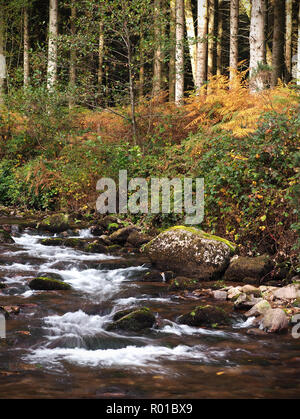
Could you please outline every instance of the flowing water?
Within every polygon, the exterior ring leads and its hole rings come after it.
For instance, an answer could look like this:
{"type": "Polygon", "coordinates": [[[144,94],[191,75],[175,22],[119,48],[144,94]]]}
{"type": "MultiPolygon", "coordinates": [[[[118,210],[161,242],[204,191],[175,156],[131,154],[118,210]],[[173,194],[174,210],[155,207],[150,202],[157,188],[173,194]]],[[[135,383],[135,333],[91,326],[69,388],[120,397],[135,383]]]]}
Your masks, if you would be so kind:
{"type": "MultiPolygon", "coordinates": [[[[0,305],[19,305],[21,309],[19,315],[11,315],[6,322],[7,340],[0,342],[0,398],[146,398],[177,399],[212,398],[298,398],[300,394],[300,340],[293,339],[290,334],[278,336],[254,337],[246,334],[251,319],[246,322],[237,314],[233,325],[221,329],[197,328],[176,324],[176,318],[204,301],[191,295],[184,298],[169,291],[163,277],[161,282],[150,283],[141,281],[143,273],[151,268],[136,256],[127,256],[122,259],[102,254],[90,254],[72,249],[55,246],[44,246],[40,242],[45,236],[25,233],[14,238],[16,244],[1,246],[0,251],[0,277],[6,284],[0,295],[0,305]],[[156,313],[158,326],[140,333],[118,332],[107,332],[106,327],[116,311],[126,308],[147,306],[156,313]],[[72,291],[31,291],[27,281],[38,274],[59,275],[72,286],[72,291]]],[[[89,230],[81,230],[81,237],[89,238],[89,230]]]]}

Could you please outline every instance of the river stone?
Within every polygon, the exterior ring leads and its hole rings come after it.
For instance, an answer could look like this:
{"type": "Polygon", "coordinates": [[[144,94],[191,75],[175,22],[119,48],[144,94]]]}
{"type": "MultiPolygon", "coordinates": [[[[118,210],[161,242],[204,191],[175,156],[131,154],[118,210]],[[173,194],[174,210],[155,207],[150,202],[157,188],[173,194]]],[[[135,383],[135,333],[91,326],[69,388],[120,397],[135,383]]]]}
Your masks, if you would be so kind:
{"type": "Polygon", "coordinates": [[[180,324],[186,324],[190,326],[196,327],[207,326],[221,325],[225,325],[229,324],[229,317],[225,311],[222,307],[209,305],[199,306],[195,307],[193,311],[182,315],[178,318],[177,322],[180,324]]]}
{"type": "Polygon", "coordinates": [[[54,214],[44,218],[38,225],[39,229],[48,231],[54,233],[60,233],[68,229],[69,227],[69,218],[67,214],[54,214]]]}
{"type": "Polygon", "coordinates": [[[283,310],[279,308],[274,308],[276,309],[271,309],[267,310],[265,314],[260,318],[258,318],[258,321],[261,329],[270,333],[285,331],[287,330],[288,326],[289,323],[288,318],[283,310]]]}
{"type": "Polygon", "coordinates": [[[14,243],[14,241],[10,234],[6,230],[2,229],[0,229],[0,243],[6,244],[10,243],[14,243]]]}
{"type": "Polygon", "coordinates": [[[189,278],[182,276],[177,276],[177,277],[171,280],[168,288],[170,291],[177,290],[194,290],[199,287],[199,284],[197,280],[195,279],[189,278]]]}
{"type": "Polygon", "coordinates": [[[227,298],[227,293],[226,291],[216,290],[211,293],[213,293],[213,297],[218,300],[226,300],[227,298]]]}
{"type": "Polygon", "coordinates": [[[130,233],[127,239],[127,242],[133,246],[138,248],[139,247],[148,242],[151,240],[151,237],[136,230],[135,230],[131,232],[130,233]]]}
{"type": "Polygon", "coordinates": [[[52,278],[42,277],[38,277],[33,279],[29,282],[29,287],[34,290],[70,290],[71,286],[68,284],[62,281],[56,280],[52,278]]]}
{"type": "Polygon", "coordinates": [[[279,288],[273,291],[272,294],[278,299],[295,299],[299,297],[300,297],[300,293],[299,286],[298,284],[292,284],[281,288],[279,288]]]}
{"type": "Polygon", "coordinates": [[[126,227],[121,228],[114,232],[109,236],[109,240],[113,243],[124,245],[127,240],[129,236],[132,232],[136,231],[136,227],[130,226],[126,227]]]}
{"type": "Polygon", "coordinates": [[[272,270],[273,264],[268,255],[262,255],[257,257],[250,257],[234,256],[231,260],[229,266],[226,271],[224,275],[224,281],[243,281],[243,278],[250,277],[259,281],[268,273],[272,270]]]}
{"type": "Polygon", "coordinates": [[[270,309],[271,309],[271,306],[268,301],[264,300],[257,302],[249,311],[248,310],[245,314],[246,317],[258,316],[264,314],[270,309]]]}
{"type": "Polygon", "coordinates": [[[133,331],[135,332],[151,328],[154,324],[156,319],[153,313],[148,309],[148,308],[144,307],[136,310],[131,310],[128,314],[126,311],[121,313],[126,315],[120,316],[116,313],[114,318],[118,319],[108,325],[106,329],[107,331],[122,329],[120,330],[133,331]]]}
{"type": "Polygon", "coordinates": [[[206,280],[219,276],[225,269],[229,262],[231,253],[235,250],[235,245],[226,240],[216,236],[210,235],[193,227],[177,226],[169,229],[161,233],[147,244],[143,247],[143,251],[148,255],[152,263],[161,270],[171,270],[178,274],[199,279],[206,280]]]}

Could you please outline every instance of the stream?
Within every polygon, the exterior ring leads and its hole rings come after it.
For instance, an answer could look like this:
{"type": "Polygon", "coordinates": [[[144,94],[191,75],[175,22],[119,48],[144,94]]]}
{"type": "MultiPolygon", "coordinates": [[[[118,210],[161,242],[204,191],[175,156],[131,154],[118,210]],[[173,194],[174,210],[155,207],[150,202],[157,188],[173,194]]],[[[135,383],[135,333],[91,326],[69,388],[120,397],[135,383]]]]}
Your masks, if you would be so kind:
{"type": "MultiPolygon", "coordinates": [[[[45,246],[40,243],[41,239],[52,236],[27,231],[14,236],[15,244],[0,245],[0,278],[7,286],[0,291],[0,305],[20,305],[20,313],[9,317],[6,323],[6,341],[0,339],[0,398],[148,398],[171,399],[220,398],[300,398],[300,339],[293,339],[290,334],[261,337],[246,335],[250,320],[246,321],[237,313],[233,325],[220,328],[197,328],[176,324],[176,318],[207,299],[190,296],[182,297],[179,293],[170,292],[162,277],[162,282],[142,282],[142,274],[151,268],[137,255],[118,257],[75,250],[58,246],[45,246]],[[138,334],[122,331],[105,331],[115,312],[127,308],[148,306],[157,316],[158,326],[138,334]],[[41,274],[58,275],[73,288],[69,291],[32,291],[27,284],[29,279],[41,274]]],[[[80,230],[80,237],[89,238],[91,233],[87,230],[80,230]]]]}

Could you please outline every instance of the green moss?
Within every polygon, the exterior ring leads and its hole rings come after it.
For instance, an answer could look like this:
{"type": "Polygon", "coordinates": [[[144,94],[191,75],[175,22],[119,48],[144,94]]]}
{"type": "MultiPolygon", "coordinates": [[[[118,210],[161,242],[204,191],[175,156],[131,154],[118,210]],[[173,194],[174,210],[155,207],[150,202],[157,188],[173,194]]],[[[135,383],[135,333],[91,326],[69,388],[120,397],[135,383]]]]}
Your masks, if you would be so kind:
{"type": "Polygon", "coordinates": [[[169,228],[163,231],[165,232],[177,230],[182,230],[187,231],[191,233],[199,235],[200,237],[205,239],[219,241],[224,243],[229,247],[232,252],[235,252],[236,246],[236,245],[228,240],[205,232],[194,227],[179,225],[178,226],[174,226],[169,228]]]}
{"type": "Polygon", "coordinates": [[[38,290],[70,290],[72,287],[68,284],[62,281],[56,280],[52,278],[44,277],[37,277],[30,281],[29,286],[31,289],[38,290]]]}

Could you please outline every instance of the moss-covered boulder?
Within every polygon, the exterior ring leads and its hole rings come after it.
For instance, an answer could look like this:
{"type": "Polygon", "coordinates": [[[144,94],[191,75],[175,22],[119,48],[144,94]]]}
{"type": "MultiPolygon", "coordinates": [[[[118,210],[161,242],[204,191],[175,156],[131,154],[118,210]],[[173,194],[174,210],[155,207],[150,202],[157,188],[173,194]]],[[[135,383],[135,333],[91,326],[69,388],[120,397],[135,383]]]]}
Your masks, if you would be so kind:
{"type": "Polygon", "coordinates": [[[57,214],[50,215],[46,217],[38,224],[38,228],[42,230],[45,230],[54,233],[60,233],[68,229],[70,225],[69,218],[70,217],[66,214],[59,214],[61,213],[57,214]]]}
{"type": "Polygon", "coordinates": [[[227,313],[222,307],[209,305],[202,306],[198,306],[194,308],[191,312],[181,315],[177,320],[179,324],[185,324],[196,327],[207,326],[214,327],[218,325],[227,325],[230,323],[230,319],[227,313]]]}
{"type": "Polygon", "coordinates": [[[101,241],[95,240],[91,242],[85,244],[84,249],[86,252],[93,253],[107,253],[107,249],[106,246],[101,243],[101,241]]]}
{"type": "Polygon", "coordinates": [[[14,243],[14,241],[9,232],[4,229],[0,229],[0,244],[5,244],[14,243]]]}
{"type": "Polygon", "coordinates": [[[170,281],[170,284],[168,288],[170,291],[183,290],[193,290],[199,287],[199,283],[196,279],[184,277],[185,276],[178,276],[170,281]]]}
{"type": "Polygon", "coordinates": [[[170,270],[180,275],[206,280],[217,277],[223,273],[229,263],[231,256],[235,249],[235,245],[227,240],[221,238],[217,236],[211,235],[193,227],[175,226],[161,233],[147,244],[143,246],[143,252],[147,254],[153,264],[161,270],[170,270]]]}
{"type": "Polygon", "coordinates": [[[68,284],[62,281],[51,278],[45,277],[39,277],[32,279],[29,283],[29,287],[34,290],[70,290],[72,287],[68,284]]]}
{"type": "Polygon", "coordinates": [[[150,241],[151,241],[151,237],[136,230],[133,230],[129,235],[127,239],[127,243],[128,243],[134,247],[138,248],[147,243],[150,241]]]}
{"type": "Polygon", "coordinates": [[[236,256],[231,260],[228,268],[225,273],[224,278],[227,281],[243,281],[245,277],[250,277],[256,280],[257,283],[270,272],[273,268],[273,264],[268,255],[262,255],[255,257],[241,257],[236,256]]]}
{"type": "Polygon", "coordinates": [[[124,311],[121,313],[116,313],[114,317],[115,320],[107,326],[106,330],[110,331],[115,330],[123,330],[137,332],[142,330],[151,328],[155,323],[155,315],[151,312],[149,308],[144,307],[142,308],[129,311],[131,312],[124,311]]]}
{"type": "Polygon", "coordinates": [[[109,236],[109,240],[113,243],[117,244],[124,245],[127,240],[129,236],[132,232],[136,231],[136,227],[132,226],[127,226],[129,227],[124,227],[119,229],[115,231],[109,236]]]}

